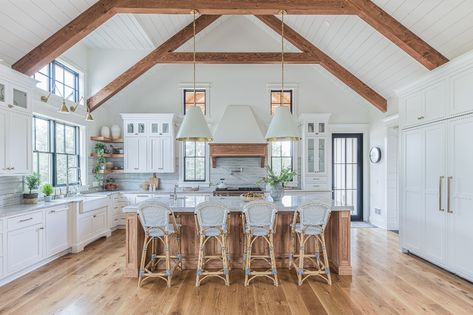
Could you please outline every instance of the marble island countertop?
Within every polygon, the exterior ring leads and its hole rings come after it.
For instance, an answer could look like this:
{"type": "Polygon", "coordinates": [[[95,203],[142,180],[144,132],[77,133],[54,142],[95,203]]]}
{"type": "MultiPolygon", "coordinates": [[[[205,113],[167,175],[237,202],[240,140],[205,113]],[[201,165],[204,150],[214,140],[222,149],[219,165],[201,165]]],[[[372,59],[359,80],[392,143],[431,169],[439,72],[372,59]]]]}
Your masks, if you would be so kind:
{"type": "MultiPolygon", "coordinates": [[[[181,195],[175,200],[168,197],[156,197],[157,200],[169,205],[172,210],[176,212],[193,212],[196,205],[204,201],[213,200],[220,201],[229,207],[231,211],[237,212],[241,210],[246,202],[239,197],[228,197],[196,195],[181,195]]],[[[353,206],[345,206],[335,205],[333,201],[329,200],[320,200],[316,199],[315,195],[309,193],[302,195],[295,195],[287,194],[279,201],[275,201],[276,208],[280,211],[293,211],[301,205],[310,201],[319,201],[330,206],[332,211],[353,211],[353,206]]],[[[137,205],[135,204],[123,208],[123,212],[128,213],[136,212],[137,205]]],[[[265,200],[272,202],[272,198],[268,196],[265,200]]]]}

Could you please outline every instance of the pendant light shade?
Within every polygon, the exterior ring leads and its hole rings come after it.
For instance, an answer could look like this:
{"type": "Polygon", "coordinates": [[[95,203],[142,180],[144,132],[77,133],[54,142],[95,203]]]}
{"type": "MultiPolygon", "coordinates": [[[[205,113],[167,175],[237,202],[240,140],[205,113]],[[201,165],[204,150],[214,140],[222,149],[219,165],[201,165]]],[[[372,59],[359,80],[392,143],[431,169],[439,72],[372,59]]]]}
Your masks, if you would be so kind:
{"type": "Polygon", "coordinates": [[[85,119],[87,121],[94,121],[93,117],[90,112],[91,111],[87,111],[85,119]]]}
{"type": "Polygon", "coordinates": [[[202,111],[199,107],[193,106],[188,108],[182,124],[179,130],[177,135],[176,140],[181,141],[206,142],[209,142],[213,140],[212,136],[202,111]]]}
{"type": "Polygon", "coordinates": [[[281,106],[276,108],[275,113],[272,119],[265,137],[267,141],[273,142],[274,141],[297,141],[301,140],[301,138],[297,124],[294,120],[290,112],[288,107],[283,107],[281,106]]]}
{"type": "Polygon", "coordinates": [[[65,100],[63,100],[63,101],[58,111],[58,112],[63,113],[68,113],[70,112],[66,104],[65,100]]]}
{"type": "Polygon", "coordinates": [[[294,120],[288,106],[283,106],[283,96],[285,92],[284,87],[284,15],[287,13],[283,10],[281,13],[281,77],[280,106],[277,107],[274,115],[269,126],[265,139],[270,142],[277,141],[298,141],[302,139],[299,132],[297,124],[294,120]]]}
{"type": "Polygon", "coordinates": [[[192,10],[190,14],[193,14],[193,82],[194,102],[194,106],[187,109],[182,125],[181,125],[176,138],[177,141],[202,142],[209,142],[213,140],[211,133],[201,109],[196,105],[196,47],[195,43],[196,29],[196,18],[197,10],[192,10]]]}

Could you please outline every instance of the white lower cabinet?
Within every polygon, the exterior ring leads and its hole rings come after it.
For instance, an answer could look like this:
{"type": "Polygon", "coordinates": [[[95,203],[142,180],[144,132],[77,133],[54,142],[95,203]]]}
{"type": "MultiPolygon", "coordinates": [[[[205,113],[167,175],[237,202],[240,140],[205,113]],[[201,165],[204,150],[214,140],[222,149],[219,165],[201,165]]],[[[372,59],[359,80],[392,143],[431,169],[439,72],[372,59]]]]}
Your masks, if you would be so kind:
{"type": "Polygon", "coordinates": [[[69,248],[70,246],[70,233],[69,229],[70,223],[70,217],[69,213],[70,211],[68,205],[64,205],[64,206],[48,209],[45,210],[46,236],[46,256],[52,256],[56,254],[69,248]]]}
{"type": "Polygon", "coordinates": [[[473,148],[471,144],[471,133],[473,129],[473,114],[409,130],[403,132],[402,141],[401,206],[402,204],[400,233],[402,247],[469,280],[473,280],[473,252],[470,247],[473,242],[473,163],[473,148]]]}
{"type": "Polygon", "coordinates": [[[107,208],[103,207],[87,213],[79,215],[77,227],[78,235],[78,240],[83,246],[99,237],[104,233],[107,233],[109,230],[107,223],[107,208]]]}
{"type": "Polygon", "coordinates": [[[6,269],[8,273],[12,273],[35,264],[43,258],[44,232],[44,224],[35,220],[33,216],[29,215],[14,218],[18,223],[17,225],[9,224],[9,228],[7,236],[6,269]],[[25,222],[32,222],[30,224],[25,222]]]}

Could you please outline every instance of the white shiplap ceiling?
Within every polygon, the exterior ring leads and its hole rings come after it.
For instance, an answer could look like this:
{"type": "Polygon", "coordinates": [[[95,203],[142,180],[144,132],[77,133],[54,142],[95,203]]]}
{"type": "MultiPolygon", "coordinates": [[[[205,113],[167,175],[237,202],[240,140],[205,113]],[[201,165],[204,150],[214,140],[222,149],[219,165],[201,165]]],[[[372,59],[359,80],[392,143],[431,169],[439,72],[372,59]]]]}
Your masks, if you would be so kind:
{"type": "MultiPolygon", "coordinates": [[[[389,97],[395,89],[424,74],[428,71],[413,59],[366,23],[356,16],[289,16],[285,19],[289,25],[338,62],[384,96],[389,97]]],[[[473,0],[372,0],[379,6],[451,60],[473,48],[473,0]]],[[[0,0],[0,58],[10,65],[20,58],[97,1],[95,0],[0,0]]],[[[120,14],[112,18],[84,39],[83,43],[91,49],[131,49],[148,50],[158,46],[192,21],[192,17],[188,15],[130,15],[120,14]]],[[[226,23],[234,23],[235,28],[227,27],[230,31],[238,31],[238,20],[223,16],[201,33],[198,37],[204,37],[211,32],[216,31],[226,23]]],[[[279,37],[254,17],[248,17],[251,24],[263,30],[276,41],[279,37]]],[[[213,51],[224,51],[226,47],[215,47],[213,51]]],[[[181,49],[188,50],[188,44],[181,49]]],[[[288,44],[288,51],[294,49],[288,44]]]]}

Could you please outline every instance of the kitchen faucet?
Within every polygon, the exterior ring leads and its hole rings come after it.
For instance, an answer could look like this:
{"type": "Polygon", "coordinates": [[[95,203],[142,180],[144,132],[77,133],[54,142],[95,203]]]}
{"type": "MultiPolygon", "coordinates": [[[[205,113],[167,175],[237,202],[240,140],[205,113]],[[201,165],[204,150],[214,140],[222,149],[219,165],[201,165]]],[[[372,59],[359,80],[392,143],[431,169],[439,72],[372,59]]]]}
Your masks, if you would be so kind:
{"type": "Polygon", "coordinates": [[[68,167],[66,173],[66,197],[68,197],[70,193],[69,176],[69,171],[73,169],[76,169],[78,172],[78,180],[79,184],[78,189],[82,186],[81,174],[81,170],[80,167],[73,166],[75,167],[68,167]]]}
{"type": "Polygon", "coordinates": [[[176,184],[175,183],[173,190],[173,194],[170,196],[174,199],[172,200],[177,200],[177,189],[178,185],[176,184]]]}

